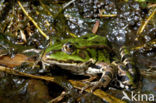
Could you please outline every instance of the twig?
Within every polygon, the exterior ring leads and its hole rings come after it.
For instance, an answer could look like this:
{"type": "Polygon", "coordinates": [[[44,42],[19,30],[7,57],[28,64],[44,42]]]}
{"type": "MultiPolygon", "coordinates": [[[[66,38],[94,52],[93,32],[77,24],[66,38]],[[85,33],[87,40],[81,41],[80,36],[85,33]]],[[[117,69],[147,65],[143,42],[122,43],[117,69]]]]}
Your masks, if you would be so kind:
{"type": "MultiPolygon", "coordinates": [[[[144,23],[143,21],[137,32],[138,35],[140,35],[143,31],[148,23],[154,15],[156,12],[156,7],[151,14],[144,23]]],[[[136,38],[136,40],[137,40],[137,39],[136,38]]]]}
{"type": "Polygon", "coordinates": [[[47,7],[42,1],[43,0],[39,0],[39,1],[41,5],[48,14],[49,15],[53,18],[53,16],[49,9],[47,7]]]}
{"type": "Polygon", "coordinates": [[[101,10],[99,10],[99,15],[97,16],[102,17],[116,17],[118,15],[116,14],[103,14],[105,10],[103,9],[101,10]]]}
{"type": "Polygon", "coordinates": [[[1,66],[0,67],[0,71],[6,72],[6,73],[18,76],[28,77],[36,79],[40,79],[48,81],[54,82],[54,78],[53,77],[43,76],[39,76],[26,73],[21,72],[8,68],[1,66]]]}
{"type": "Polygon", "coordinates": [[[102,17],[116,17],[118,15],[116,14],[100,14],[97,16],[102,17]]]}
{"type": "Polygon", "coordinates": [[[149,71],[142,69],[144,70],[140,70],[141,75],[143,76],[156,78],[156,74],[155,76],[156,73],[156,70],[153,70],[149,71]]]}
{"type": "Polygon", "coordinates": [[[145,48],[143,49],[150,48],[151,48],[151,46],[156,44],[156,39],[154,39],[142,45],[138,46],[135,47],[130,50],[133,50],[138,51],[139,50],[145,48]]]}
{"type": "Polygon", "coordinates": [[[151,4],[147,6],[148,8],[152,8],[156,7],[156,4],[151,4]]]}
{"type": "Polygon", "coordinates": [[[71,35],[72,37],[76,38],[77,36],[73,33],[71,33],[71,32],[67,30],[67,33],[71,35]]]}
{"type": "Polygon", "coordinates": [[[48,41],[49,37],[49,36],[46,35],[41,29],[31,16],[29,16],[29,15],[23,7],[20,1],[17,1],[19,5],[24,13],[30,20],[39,31],[48,41]]]}
{"type": "Polygon", "coordinates": [[[61,93],[62,94],[48,102],[49,103],[57,103],[61,101],[64,97],[66,94],[66,92],[64,91],[61,93]]]}
{"type": "Polygon", "coordinates": [[[69,2],[64,4],[63,9],[64,9],[77,0],[72,0],[70,1],[69,2]]]}

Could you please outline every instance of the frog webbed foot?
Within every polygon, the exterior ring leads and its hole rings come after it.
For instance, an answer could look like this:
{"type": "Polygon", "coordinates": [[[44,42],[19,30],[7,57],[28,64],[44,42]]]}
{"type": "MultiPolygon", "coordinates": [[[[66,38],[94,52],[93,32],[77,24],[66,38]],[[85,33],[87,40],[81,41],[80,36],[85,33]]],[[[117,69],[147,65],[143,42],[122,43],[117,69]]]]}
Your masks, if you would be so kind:
{"type": "Polygon", "coordinates": [[[93,82],[89,82],[85,81],[85,84],[86,82],[87,86],[85,86],[81,89],[81,93],[85,90],[89,88],[90,88],[90,91],[91,93],[98,88],[101,88],[102,87],[102,83],[98,81],[93,82]]]}
{"type": "Polygon", "coordinates": [[[38,63],[39,63],[40,59],[39,59],[35,61],[32,67],[33,70],[38,63]]]}
{"type": "Polygon", "coordinates": [[[107,88],[107,87],[113,78],[115,70],[114,72],[114,70],[111,66],[105,63],[97,63],[96,65],[100,66],[100,68],[98,69],[100,69],[102,74],[100,79],[97,81],[89,82],[85,82],[89,85],[87,86],[86,86],[82,89],[84,90],[91,87],[91,91],[92,93],[95,89],[103,87],[103,88],[107,88]]]}
{"type": "Polygon", "coordinates": [[[46,64],[43,60],[42,62],[42,58],[39,57],[34,63],[32,67],[33,70],[35,68],[39,62],[43,63],[42,64],[42,69],[45,69],[46,64]]]}
{"type": "Polygon", "coordinates": [[[84,87],[83,87],[81,91],[82,92],[86,89],[90,88],[90,91],[91,93],[97,89],[102,87],[105,88],[109,85],[110,81],[111,80],[105,80],[105,78],[101,78],[99,81],[89,82],[90,81],[86,81],[84,82],[88,85],[84,87]]]}

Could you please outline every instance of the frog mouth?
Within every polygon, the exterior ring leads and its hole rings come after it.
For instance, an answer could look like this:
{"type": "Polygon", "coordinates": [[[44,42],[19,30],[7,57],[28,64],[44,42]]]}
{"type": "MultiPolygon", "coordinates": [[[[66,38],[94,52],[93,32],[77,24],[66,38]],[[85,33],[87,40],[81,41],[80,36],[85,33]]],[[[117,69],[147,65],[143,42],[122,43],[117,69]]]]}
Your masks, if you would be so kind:
{"type": "Polygon", "coordinates": [[[74,64],[84,63],[81,61],[69,60],[64,61],[66,60],[59,60],[48,58],[44,59],[44,61],[51,63],[49,62],[53,63],[51,62],[57,63],[57,62],[61,64],[62,62],[62,64],[65,63],[73,64],[76,63],[74,64]]]}

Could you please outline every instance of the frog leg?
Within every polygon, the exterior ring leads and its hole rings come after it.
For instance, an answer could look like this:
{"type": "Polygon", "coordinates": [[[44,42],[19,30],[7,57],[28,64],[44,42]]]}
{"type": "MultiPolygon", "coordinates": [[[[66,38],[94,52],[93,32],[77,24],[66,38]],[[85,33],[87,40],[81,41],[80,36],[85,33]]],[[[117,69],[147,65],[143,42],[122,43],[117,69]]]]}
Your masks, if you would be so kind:
{"type": "Polygon", "coordinates": [[[130,73],[130,74],[134,76],[136,74],[136,70],[134,64],[136,63],[134,63],[130,54],[130,53],[125,46],[121,47],[120,50],[121,60],[126,67],[127,69],[130,73]]]}
{"type": "Polygon", "coordinates": [[[122,71],[119,67],[119,71],[121,71],[126,75],[122,77],[124,77],[124,81],[123,84],[128,86],[129,89],[135,89],[136,87],[136,82],[135,82],[137,79],[137,72],[135,67],[135,63],[134,63],[130,53],[126,47],[124,46],[123,45],[120,49],[121,60],[125,66],[125,69],[123,70],[122,71]]]}
{"type": "Polygon", "coordinates": [[[44,53],[41,52],[43,51],[36,49],[27,49],[29,50],[25,50],[21,53],[34,53],[39,54],[39,55],[39,59],[38,57],[37,59],[33,65],[32,68],[33,70],[38,63],[39,62],[41,61],[44,53]],[[42,53],[40,54],[38,53],[42,53]]]}
{"type": "Polygon", "coordinates": [[[88,68],[90,65],[95,64],[96,61],[95,60],[91,58],[92,59],[90,59],[86,62],[80,64],[80,67],[83,68],[88,68]]]}
{"type": "Polygon", "coordinates": [[[92,87],[91,90],[92,93],[96,88],[104,87],[105,89],[109,84],[110,82],[113,78],[116,70],[115,69],[111,67],[112,66],[103,62],[98,62],[100,63],[96,63],[96,67],[97,66],[100,68],[90,67],[89,67],[87,72],[89,73],[94,73],[92,74],[98,73],[96,74],[101,73],[102,73],[102,75],[100,79],[99,80],[99,81],[91,82],[87,83],[90,84],[82,89],[83,90],[84,90],[90,87],[92,87]],[[92,72],[91,71],[92,69],[92,72]]]}
{"type": "Polygon", "coordinates": [[[46,65],[50,65],[49,64],[45,62],[45,53],[43,53],[45,52],[41,53],[35,62],[32,67],[32,69],[34,69],[36,65],[40,62],[42,63],[42,70],[45,70],[46,69],[46,65]]]}
{"type": "Polygon", "coordinates": [[[82,80],[82,81],[86,81],[90,82],[96,79],[98,77],[95,75],[89,75],[89,78],[87,79],[82,80]]]}
{"type": "Polygon", "coordinates": [[[96,82],[92,89],[93,92],[96,88],[104,87],[102,88],[106,88],[109,84],[113,78],[116,71],[115,68],[114,68],[110,65],[107,64],[107,66],[105,63],[101,63],[96,65],[100,65],[103,72],[101,77],[99,81],[96,82]]]}
{"type": "MultiPolygon", "coordinates": [[[[37,64],[41,61],[43,66],[44,64],[42,61],[42,53],[41,55],[40,53],[39,58],[37,58],[37,59],[33,65],[32,68],[33,70],[37,64]]],[[[44,65],[43,68],[45,67],[44,65]]]]}
{"type": "Polygon", "coordinates": [[[117,83],[119,83],[121,88],[124,88],[128,90],[131,89],[135,88],[135,85],[133,83],[133,78],[131,74],[130,74],[128,70],[127,72],[126,66],[122,63],[118,62],[114,62],[111,64],[114,64],[118,69],[118,73],[117,73],[120,78],[122,79],[117,81],[119,82],[117,83]]]}
{"type": "Polygon", "coordinates": [[[106,88],[109,84],[112,79],[109,74],[111,73],[109,72],[104,72],[101,77],[100,80],[95,82],[91,82],[91,85],[93,85],[92,89],[91,87],[91,91],[92,93],[95,89],[103,87],[104,88],[106,88]]]}

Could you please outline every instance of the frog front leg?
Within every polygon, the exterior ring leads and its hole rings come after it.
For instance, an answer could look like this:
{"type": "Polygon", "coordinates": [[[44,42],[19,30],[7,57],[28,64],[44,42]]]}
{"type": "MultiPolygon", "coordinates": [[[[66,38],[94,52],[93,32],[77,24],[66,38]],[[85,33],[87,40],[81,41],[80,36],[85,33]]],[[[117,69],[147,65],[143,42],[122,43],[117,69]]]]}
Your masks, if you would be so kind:
{"type": "Polygon", "coordinates": [[[101,73],[102,74],[99,80],[94,82],[90,82],[87,84],[90,84],[82,89],[85,89],[91,87],[92,87],[91,90],[92,93],[95,89],[103,87],[106,88],[114,77],[116,70],[116,69],[109,64],[103,62],[99,62],[94,65],[89,67],[87,71],[85,72],[88,74],[92,74],[93,75],[101,73]]]}

